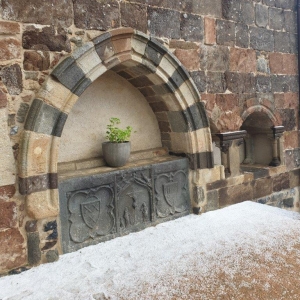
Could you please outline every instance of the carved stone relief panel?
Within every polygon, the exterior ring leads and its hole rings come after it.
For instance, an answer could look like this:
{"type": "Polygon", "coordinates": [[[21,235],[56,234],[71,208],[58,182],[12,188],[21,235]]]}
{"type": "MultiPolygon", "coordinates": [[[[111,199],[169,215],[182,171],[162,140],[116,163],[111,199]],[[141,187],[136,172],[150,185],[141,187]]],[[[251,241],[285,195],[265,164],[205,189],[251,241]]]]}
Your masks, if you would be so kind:
{"type": "Polygon", "coordinates": [[[106,173],[67,179],[59,183],[60,203],[61,233],[63,253],[71,252],[86,246],[110,239],[130,232],[137,231],[160,222],[188,214],[190,210],[190,201],[188,189],[188,161],[184,158],[179,158],[171,161],[122,170],[118,170],[106,173]]]}

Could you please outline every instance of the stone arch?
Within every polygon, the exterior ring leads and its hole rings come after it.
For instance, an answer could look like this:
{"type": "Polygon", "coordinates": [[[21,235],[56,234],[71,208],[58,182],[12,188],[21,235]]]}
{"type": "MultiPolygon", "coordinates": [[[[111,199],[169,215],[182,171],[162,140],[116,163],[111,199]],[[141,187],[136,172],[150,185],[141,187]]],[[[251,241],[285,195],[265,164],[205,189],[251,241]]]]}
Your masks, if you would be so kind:
{"type": "Polygon", "coordinates": [[[194,170],[213,167],[212,145],[208,120],[198,92],[189,74],[174,55],[156,40],[142,33],[129,28],[123,28],[107,32],[86,43],[60,62],[52,72],[35,98],[27,116],[21,144],[19,164],[19,190],[21,194],[26,195],[27,214],[34,219],[41,219],[58,215],[57,164],[59,141],[68,114],[79,97],[92,82],[109,69],[126,79],[141,92],[148,101],[157,117],[159,127],[164,136],[163,143],[169,146],[169,150],[175,154],[188,156],[190,163],[190,169],[194,170]]]}

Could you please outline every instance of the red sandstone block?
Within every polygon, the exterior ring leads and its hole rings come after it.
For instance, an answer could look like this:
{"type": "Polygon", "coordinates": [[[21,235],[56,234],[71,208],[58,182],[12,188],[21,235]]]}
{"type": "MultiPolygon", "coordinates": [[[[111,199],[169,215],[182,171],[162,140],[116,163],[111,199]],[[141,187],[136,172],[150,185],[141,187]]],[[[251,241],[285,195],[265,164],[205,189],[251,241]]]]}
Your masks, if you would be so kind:
{"type": "Polygon", "coordinates": [[[238,106],[239,101],[238,100],[238,95],[236,94],[217,94],[216,97],[216,105],[220,107],[222,111],[228,111],[232,110],[237,106],[238,106]]]}
{"type": "Polygon", "coordinates": [[[6,35],[15,34],[19,34],[20,32],[20,27],[19,23],[12,22],[6,21],[0,21],[0,35],[6,35]]]}
{"type": "Polygon", "coordinates": [[[255,50],[249,49],[230,48],[230,70],[235,72],[239,72],[246,73],[256,72],[256,54],[255,50]]]}
{"type": "Polygon", "coordinates": [[[279,53],[270,53],[269,57],[269,61],[270,69],[271,73],[276,74],[282,74],[283,64],[283,54],[279,53]]]}
{"type": "Polygon", "coordinates": [[[20,41],[14,38],[9,38],[11,37],[7,38],[4,38],[0,39],[0,60],[6,60],[17,59],[21,58],[21,45],[20,41]]]}
{"type": "Polygon", "coordinates": [[[275,74],[296,75],[297,73],[297,56],[293,54],[272,53],[269,56],[269,61],[271,73],[275,74]]]}
{"type": "Polygon", "coordinates": [[[199,70],[200,68],[200,57],[199,52],[195,49],[191,49],[187,50],[183,49],[176,49],[175,52],[175,54],[182,64],[190,71],[195,70],[199,70]]]}
{"type": "Polygon", "coordinates": [[[298,93],[284,93],[284,108],[289,108],[296,109],[298,106],[298,93]]]}
{"type": "Polygon", "coordinates": [[[16,191],[15,186],[13,185],[6,185],[8,186],[4,186],[0,187],[0,200],[7,200],[9,198],[13,197],[16,191]]]}
{"type": "Polygon", "coordinates": [[[17,216],[16,209],[17,211],[16,203],[14,202],[0,202],[0,217],[1,215],[0,222],[0,229],[3,229],[16,227],[17,223],[17,216]]]}
{"type": "Polygon", "coordinates": [[[206,103],[205,105],[206,109],[210,111],[213,110],[214,107],[216,103],[216,94],[201,94],[201,100],[206,103]]]}
{"type": "Polygon", "coordinates": [[[284,149],[291,149],[298,148],[299,146],[299,132],[297,131],[286,131],[288,132],[284,132],[284,149]]]}
{"type": "Polygon", "coordinates": [[[210,18],[206,17],[204,20],[205,30],[205,44],[211,45],[216,43],[216,30],[215,19],[210,18]]]}
{"type": "Polygon", "coordinates": [[[278,108],[284,108],[284,93],[274,93],[274,97],[275,107],[278,108]]]}

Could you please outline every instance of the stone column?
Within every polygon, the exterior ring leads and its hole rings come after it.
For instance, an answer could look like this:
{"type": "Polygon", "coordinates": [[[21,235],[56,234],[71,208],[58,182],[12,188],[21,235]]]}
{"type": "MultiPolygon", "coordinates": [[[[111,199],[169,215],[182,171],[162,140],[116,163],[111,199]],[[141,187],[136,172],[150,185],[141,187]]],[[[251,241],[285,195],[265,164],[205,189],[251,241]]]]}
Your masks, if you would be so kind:
{"type": "Polygon", "coordinates": [[[279,152],[280,142],[280,138],[283,134],[284,130],[284,126],[275,126],[271,128],[273,132],[270,138],[272,139],[272,160],[269,164],[269,166],[278,166],[281,164],[279,152]]]}
{"type": "Polygon", "coordinates": [[[250,134],[248,134],[244,137],[245,143],[245,158],[243,162],[243,164],[252,164],[254,163],[253,156],[253,142],[252,138],[250,134]]]}

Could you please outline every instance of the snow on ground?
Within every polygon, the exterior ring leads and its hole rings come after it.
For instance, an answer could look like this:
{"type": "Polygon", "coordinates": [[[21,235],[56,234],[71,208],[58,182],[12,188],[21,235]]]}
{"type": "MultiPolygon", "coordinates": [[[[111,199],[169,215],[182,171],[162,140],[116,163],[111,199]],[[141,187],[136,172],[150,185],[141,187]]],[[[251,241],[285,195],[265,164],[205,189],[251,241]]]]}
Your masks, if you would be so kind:
{"type": "MultiPolygon", "coordinates": [[[[204,290],[217,292],[220,297],[226,294],[225,286],[214,280],[225,274],[229,285],[231,278],[233,282],[237,275],[242,277],[237,286],[231,285],[231,291],[249,287],[253,282],[246,277],[258,267],[259,261],[252,258],[263,257],[266,262],[280,262],[280,257],[274,257],[271,251],[288,251],[296,244],[300,242],[300,217],[298,213],[286,211],[276,208],[251,202],[245,202],[198,216],[192,215],[151,227],[141,232],[135,233],[93,246],[85,248],[73,253],[62,255],[58,262],[42,265],[17,275],[13,275],[0,278],[0,299],[61,300],[88,299],[92,300],[113,299],[191,299],[191,294],[196,296],[192,299],[211,299],[204,290]]],[[[264,276],[263,289],[269,290],[268,280],[273,276],[267,272],[264,276]]]]}

